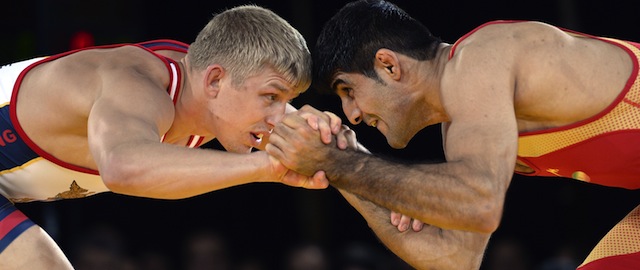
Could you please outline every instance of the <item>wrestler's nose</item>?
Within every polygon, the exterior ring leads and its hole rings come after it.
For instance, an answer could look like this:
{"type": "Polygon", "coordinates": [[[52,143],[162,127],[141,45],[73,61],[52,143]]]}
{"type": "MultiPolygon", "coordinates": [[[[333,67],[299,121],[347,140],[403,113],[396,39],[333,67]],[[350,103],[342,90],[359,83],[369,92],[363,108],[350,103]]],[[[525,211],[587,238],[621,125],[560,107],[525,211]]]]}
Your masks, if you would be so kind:
{"type": "Polygon", "coordinates": [[[350,122],[351,123],[355,125],[359,124],[362,120],[362,113],[360,109],[358,107],[353,100],[344,98],[342,100],[343,111],[348,118],[350,122]]]}

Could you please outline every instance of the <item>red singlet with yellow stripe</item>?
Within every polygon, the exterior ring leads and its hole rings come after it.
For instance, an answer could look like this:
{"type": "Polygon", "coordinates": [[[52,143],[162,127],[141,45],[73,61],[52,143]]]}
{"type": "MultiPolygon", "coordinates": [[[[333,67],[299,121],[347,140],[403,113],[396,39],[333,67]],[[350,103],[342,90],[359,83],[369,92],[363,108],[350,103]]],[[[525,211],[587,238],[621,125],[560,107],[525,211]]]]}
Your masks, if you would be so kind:
{"type": "Polygon", "coordinates": [[[567,126],[533,132],[523,132],[519,136],[518,159],[536,171],[534,175],[543,176],[561,176],[606,186],[634,189],[640,188],[640,148],[635,146],[640,146],[640,79],[638,75],[638,59],[640,55],[640,44],[626,41],[588,36],[570,31],[571,34],[594,38],[617,46],[623,49],[628,53],[633,64],[633,70],[625,86],[615,100],[603,111],[587,119],[567,126]]]}
{"type": "MultiPolygon", "coordinates": [[[[521,175],[566,177],[601,185],[631,189],[640,189],[640,78],[638,74],[638,60],[640,56],[640,44],[631,42],[607,38],[597,37],[569,30],[561,29],[570,35],[596,39],[615,45],[627,52],[633,64],[633,69],[625,86],[615,100],[605,109],[599,113],[587,119],[566,126],[531,132],[519,133],[518,160],[531,168],[535,172],[521,175]]],[[[488,25],[506,23],[515,23],[519,21],[493,21],[480,26],[457,41],[451,51],[452,56],[458,43],[478,30],[488,25]]]]}
{"type": "MultiPolygon", "coordinates": [[[[599,40],[617,46],[627,52],[633,64],[633,69],[624,87],[613,102],[599,113],[587,119],[565,126],[532,132],[519,133],[518,160],[532,168],[535,172],[526,175],[566,177],[601,185],[631,189],[640,189],[640,81],[639,72],[640,44],[626,41],[592,36],[564,29],[560,29],[571,35],[599,40]]],[[[640,206],[638,206],[607,233],[578,268],[579,270],[624,269],[638,269],[640,265],[640,206]]],[[[495,21],[484,24],[461,38],[453,47],[450,53],[451,59],[459,42],[483,27],[493,24],[513,23],[518,21],[495,21]]]]}

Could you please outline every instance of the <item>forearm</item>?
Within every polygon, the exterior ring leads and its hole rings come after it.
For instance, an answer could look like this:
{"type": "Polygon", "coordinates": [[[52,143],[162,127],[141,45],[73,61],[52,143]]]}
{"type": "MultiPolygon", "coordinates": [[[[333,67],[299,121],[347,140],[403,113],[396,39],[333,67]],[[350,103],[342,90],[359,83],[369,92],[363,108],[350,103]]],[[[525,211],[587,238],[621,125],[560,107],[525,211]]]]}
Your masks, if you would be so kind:
{"type": "MultiPolygon", "coordinates": [[[[350,192],[390,210],[406,215],[441,228],[489,233],[494,231],[499,223],[506,189],[513,173],[513,169],[495,165],[484,160],[492,158],[472,154],[464,156],[455,161],[436,164],[414,164],[408,165],[391,162],[352,149],[341,150],[333,144],[327,145],[320,140],[318,132],[308,127],[306,122],[298,117],[285,117],[275,129],[267,149],[270,155],[274,156],[287,167],[303,175],[312,175],[318,171],[324,171],[333,186],[350,192]]],[[[502,165],[499,161],[494,164],[502,165]]]]}
{"type": "Polygon", "coordinates": [[[333,158],[323,165],[333,186],[350,192],[386,208],[420,220],[438,227],[449,229],[483,232],[492,232],[497,225],[501,211],[503,193],[493,184],[495,181],[483,179],[478,172],[458,163],[420,164],[413,164],[409,165],[390,162],[377,157],[351,151],[333,151],[333,158]],[[476,175],[476,178],[464,177],[467,175],[476,175]],[[351,161],[346,164],[345,160],[351,161]]]}
{"type": "Polygon", "coordinates": [[[136,196],[166,199],[176,199],[189,197],[233,186],[259,181],[266,181],[266,169],[268,160],[265,153],[237,154],[216,150],[194,149],[165,144],[149,143],[137,143],[131,146],[123,145],[115,149],[101,159],[99,170],[104,182],[113,192],[136,196]]]}
{"type": "Polygon", "coordinates": [[[389,211],[370,202],[361,199],[343,190],[339,190],[346,200],[364,217],[370,227],[388,248],[402,259],[417,269],[479,269],[482,257],[490,235],[470,232],[445,230],[432,226],[425,226],[419,233],[412,230],[400,232],[389,221],[389,211]]]}

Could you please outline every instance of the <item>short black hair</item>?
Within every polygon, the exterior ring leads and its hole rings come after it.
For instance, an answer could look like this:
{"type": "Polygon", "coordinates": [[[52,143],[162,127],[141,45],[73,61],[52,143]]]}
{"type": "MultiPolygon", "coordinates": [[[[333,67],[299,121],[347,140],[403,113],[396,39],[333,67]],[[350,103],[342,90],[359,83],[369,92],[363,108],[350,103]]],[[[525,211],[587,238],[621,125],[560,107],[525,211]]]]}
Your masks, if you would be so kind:
{"type": "Polygon", "coordinates": [[[344,72],[349,73],[356,72],[377,80],[379,79],[373,68],[375,52],[383,47],[419,60],[428,60],[434,58],[439,44],[443,41],[433,36],[428,28],[397,6],[389,2],[380,0],[361,0],[347,4],[334,15],[324,26],[316,42],[315,50],[312,54],[313,60],[313,86],[321,92],[326,93],[332,93],[331,83],[337,72],[344,72]]]}

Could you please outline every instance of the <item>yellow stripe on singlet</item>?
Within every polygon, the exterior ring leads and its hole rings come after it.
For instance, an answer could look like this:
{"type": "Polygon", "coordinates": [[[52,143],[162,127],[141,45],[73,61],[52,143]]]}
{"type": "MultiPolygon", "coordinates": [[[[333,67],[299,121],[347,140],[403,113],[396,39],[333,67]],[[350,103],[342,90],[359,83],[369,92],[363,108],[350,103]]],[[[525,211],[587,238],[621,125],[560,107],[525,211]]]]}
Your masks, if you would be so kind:
{"type": "Polygon", "coordinates": [[[14,167],[10,169],[0,171],[0,176],[17,171],[21,170],[27,167],[36,162],[45,159],[42,157],[37,157],[19,166],[14,167]]]}
{"type": "Polygon", "coordinates": [[[603,237],[581,265],[582,266],[599,259],[615,256],[632,254],[640,252],[640,206],[638,206],[621,221],[617,224],[603,237]]]}

